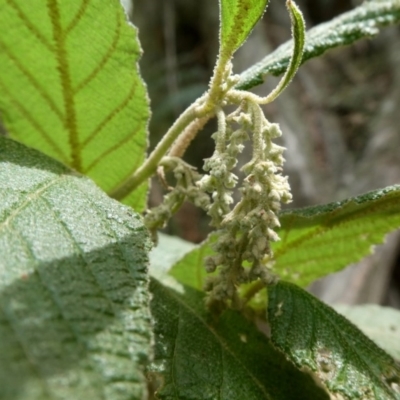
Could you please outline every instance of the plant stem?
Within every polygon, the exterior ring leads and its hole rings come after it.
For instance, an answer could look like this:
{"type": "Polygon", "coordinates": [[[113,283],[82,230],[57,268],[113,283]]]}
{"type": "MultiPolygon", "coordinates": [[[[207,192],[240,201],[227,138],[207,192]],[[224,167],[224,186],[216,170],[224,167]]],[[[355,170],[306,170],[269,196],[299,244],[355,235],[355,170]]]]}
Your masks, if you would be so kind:
{"type": "Polygon", "coordinates": [[[146,180],[150,178],[156,171],[159,163],[176,139],[185,128],[197,118],[202,117],[207,113],[202,114],[198,112],[199,103],[195,102],[183,112],[171,127],[144,163],[130,176],[123,182],[109,193],[110,197],[120,200],[124,198],[146,180]]]}
{"type": "Polygon", "coordinates": [[[185,110],[171,127],[147,159],[136,171],[123,182],[109,193],[109,196],[118,200],[122,200],[146,180],[150,178],[156,171],[159,163],[181,133],[191,124],[197,119],[205,117],[208,119],[215,114],[216,107],[225,93],[221,89],[222,83],[226,74],[226,66],[229,60],[219,58],[210,83],[210,87],[209,91],[185,110]]]}
{"type": "Polygon", "coordinates": [[[246,304],[259,292],[263,289],[267,288],[265,282],[261,281],[255,281],[247,290],[245,294],[243,296],[243,303],[246,304]]]}
{"type": "Polygon", "coordinates": [[[189,124],[182,133],[177,139],[169,151],[168,156],[175,157],[182,157],[193,139],[195,138],[196,134],[200,131],[213,115],[209,114],[202,118],[198,118],[189,124]]]}

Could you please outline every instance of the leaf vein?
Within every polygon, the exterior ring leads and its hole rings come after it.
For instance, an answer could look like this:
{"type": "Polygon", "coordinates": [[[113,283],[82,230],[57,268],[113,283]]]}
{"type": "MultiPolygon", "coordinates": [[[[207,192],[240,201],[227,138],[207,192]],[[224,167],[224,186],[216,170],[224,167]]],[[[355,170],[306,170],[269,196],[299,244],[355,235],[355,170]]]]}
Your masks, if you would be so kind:
{"type": "Polygon", "coordinates": [[[58,107],[53,100],[46,91],[30,72],[24,66],[12,53],[4,43],[0,39],[0,48],[9,58],[16,66],[28,79],[32,85],[38,92],[43,99],[49,106],[50,108],[60,119],[62,122],[64,117],[58,107]]]}
{"type": "Polygon", "coordinates": [[[14,210],[2,221],[0,221],[0,231],[8,226],[11,221],[27,206],[33,201],[40,197],[44,192],[55,184],[60,182],[65,179],[66,179],[67,175],[62,175],[45,182],[39,186],[32,192],[27,195],[19,204],[15,206],[14,210]]]}
{"type": "Polygon", "coordinates": [[[209,326],[191,307],[182,301],[179,297],[174,294],[172,290],[166,288],[160,283],[156,279],[152,280],[163,290],[168,292],[168,293],[180,306],[180,308],[184,308],[188,313],[193,315],[207,330],[211,332],[217,341],[220,345],[221,349],[224,349],[227,353],[231,355],[232,357],[240,366],[249,377],[261,391],[264,395],[266,399],[271,400],[270,396],[263,385],[241,361],[225,342],[217,333],[214,329],[209,326]]]}
{"type": "Polygon", "coordinates": [[[87,7],[91,1],[92,0],[83,0],[81,3],[81,5],[78,11],[71,21],[70,23],[65,30],[64,35],[67,36],[77,25],[85,13],[87,9],[87,7]]]}
{"type": "Polygon", "coordinates": [[[17,12],[18,16],[22,21],[25,25],[38,40],[38,41],[46,47],[50,52],[54,51],[53,47],[48,41],[44,35],[42,35],[40,31],[36,28],[14,0],[6,0],[7,3],[17,12]]]}
{"type": "Polygon", "coordinates": [[[40,135],[45,141],[66,165],[69,161],[57,144],[51,137],[43,128],[39,122],[37,122],[30,112],[17,100],[14,97],[9,91],[0,79],[0,86],[2,90],[9,98],[11,102],[15,107],[30,124],[37,130],[40,135]]]}
{"type": "Polygon", "coordinates": [[[61,19],[59,7],[57,0],[47,0],[48,11],[53,29],[53,37],[55,44],[55,54],[58,66],[59,75],[61,83],[64,101],[65,115],[65,123],[68,133],[71,151],[71,166],[78,171],[82,171],[82,166],[81,155],[79,149],[79,139],[77,119],[75,107],[75,101],[72,86],[70,71],[64,34],[61,25],[61,19]]]}
{"type": "MultiPolygon", "coordinates": [[[[395,198],[391,199],[386,199],[385,204],[379,203],[374,206],[371,203],[368,208],[362,210],[362,216],[356,211],[352,217],[347,215],[344,217],[340,216],[341,211],[347,212],[343,208],[339,208],[333,211],[330,216],[325,219],[321,225],[316,226],[294,240],[287,240],[287,243],[284,243],[274,252],[276,260],[287,251],[299,247],[309,240],[311,240],[317,236],[324,234],[333,229],[338,229],[339,226],[350,223],[350,222],[358,219],[361,217],[367,217],[377,212],[381,213],[388,208],[393,211],[393,205],[399,206],[398,199],[395,198]],[[335,221],[338,213],[340,218],[345,218],[341,221],[335,221]]],[[[393,228],[394,231],[397,228],[393,228]]]]}
{"type": "Polygon", "coordinates": [[[88,137],[83,141],[82,145],[82,149],[86,147],[89,143],[95,139],[96,137],[109,122],[126,107],[133,98],[137,87],[137,81],[134,81],[126,97],[122,101],[119,105],[115,106],[109,113],[98,125],[88,137]]]}
{"type": "Polygon", "coordinates": [[[107,50],[103,57],[98,64],[86,78],[84,78],[82,82],[78,84],[74,90],[75,94],[84,88],[96,77],[106,64],[111,58],[112,54],[116,51],[119,38],[120,38],[121,21],[117,14],[116,19],[117,24],[114,36],[111,44],[107,50]]]}

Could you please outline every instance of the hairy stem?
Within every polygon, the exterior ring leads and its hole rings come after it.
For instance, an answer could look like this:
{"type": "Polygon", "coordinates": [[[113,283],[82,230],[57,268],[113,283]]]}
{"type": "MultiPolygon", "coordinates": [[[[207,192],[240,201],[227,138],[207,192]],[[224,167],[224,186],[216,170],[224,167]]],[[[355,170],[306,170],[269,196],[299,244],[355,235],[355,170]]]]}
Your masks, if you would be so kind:
{"type": "Polygon", "coordinates": [[[266,288],[266,286],[265,282],[261,281],[256,281],[251,284],[251,285],[247,290],[243,296],[243,303],[244,305],[248,303],[254,296],[262,290],[266,288]]]}
{"type": "Polygon", "coordinates": [[[160,162],[179,135],[197,118],[204,117],[206,113],[201,114],[197,110],[198,102],[195,102],[183,112],[171,127],[147,159],[136,171],[117,187],[109,193],[110,197],[120,200],[124,198],[155,173],[160,162]]]}
{"type": "Polygon", "coordinates": [[[172,146],[167,156],[176,157],[182,157],[190,144],[197,134],[205,125],[213,115],[211,114],[206,116],[195,120],[188,125],[172,146]]]}

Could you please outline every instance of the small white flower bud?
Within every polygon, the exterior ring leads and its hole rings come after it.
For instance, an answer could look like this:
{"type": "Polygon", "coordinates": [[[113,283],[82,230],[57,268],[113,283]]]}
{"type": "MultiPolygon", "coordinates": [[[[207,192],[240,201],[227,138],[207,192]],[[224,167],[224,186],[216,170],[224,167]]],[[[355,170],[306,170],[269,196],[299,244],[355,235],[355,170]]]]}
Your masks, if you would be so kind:
{"type": "Polygon", "coordinates": [[[266,249],[268,244],[267,239],[266,237],[262,236],[263,237],[259,237],[256,242],[256,246],[257,246],[260,252],[262,252],[266,249]]]}
{"type": "Polygon", "coordinates": [[[269,240],[273,242],[276,242],[280,240],[280,239],[277,233],[273,230],[269,228],[267,228],[267,235],[269,240]]]}
{"type": "Polygon", "coordinates": [[[274,123],[273,123],[269,126],[268,130],[269,136],[271,139],[279,138],[278,137],[282,136],[282,132],[278,124],[274,123]]]}
{"type": "Polygon", "coordinates": [[[280,201],[281,197],[277,190],[272,189],[268,195],[268,198],[274,201],[280,201]]]}

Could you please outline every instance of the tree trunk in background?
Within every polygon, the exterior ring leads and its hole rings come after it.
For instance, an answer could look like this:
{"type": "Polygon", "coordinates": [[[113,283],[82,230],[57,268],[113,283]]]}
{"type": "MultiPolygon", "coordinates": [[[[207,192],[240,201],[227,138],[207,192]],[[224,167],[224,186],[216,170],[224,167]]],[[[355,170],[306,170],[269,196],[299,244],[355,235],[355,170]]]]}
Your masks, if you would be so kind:
{"type": "MultiPolygon", "coordinates": [[[[373,40],[363,40],[350,47],[330,51],[322,57],[308,61],[300,70],[290,87],[272,104],[264,108],[269,120],[281,123],[284,144],[287,148],[285,169],[290,178],[296,207],[338,200],[392,184],[400,183],[400,126],[397,115],[400,98],[400,28],[388,28],[373,40]]],[[[155,119],[151,126],[153,141],[157,141],[173,121],[177,113],[194,100],[206,89],[214,64],[218,46],[218,2],[207,0],[141,0],[134,1],[133,17],[145,54],[141,63],[142,71],[149,88],[155,119]],[[166,27],[176,26],[174,34],[167,34],[166,27]],[[169,8],[166,14],[166,2],[169,8]]],[[[375,254],[358,264],[314,284],[311,290],[325,301],[355,304],[363,302],[389,303],[400,308],[399,293],[400,282],[391,281],[393,267],[398,261],[400,235],[395,232],[375,254]]],[[[234,57],[235,72],[240,72],[256,62],[290,37],[289,19],[283,2],[271,2],[267,13],[246,43],[234,57]]],[[[309,0],[298,1],[306,17],[308,28],[352,8],[350,0],[316,2],[309,0]]],[[[209,157],[213,143],[208,139],[213,128],[211,123],[195,144],[196,151],[188,153],[192,163],[200,167],[202,158],[209,157]]],[[[253,91],[266,95],[275,85],[277,79],[270,77],[265,84],[253,91]]],[[[193,234],[193,223],[185,236],[197,240],[203,236],[205,231],[193,234]]],[[[200,226],[203,220],[199,212],[182,220],[194,219],[200,226]]],[[[195,213],[192,207],[186,206],[189,213],[195,213]]],[[[242,159],[248,159],[249,154],[244,153],[242,159]]]]}

